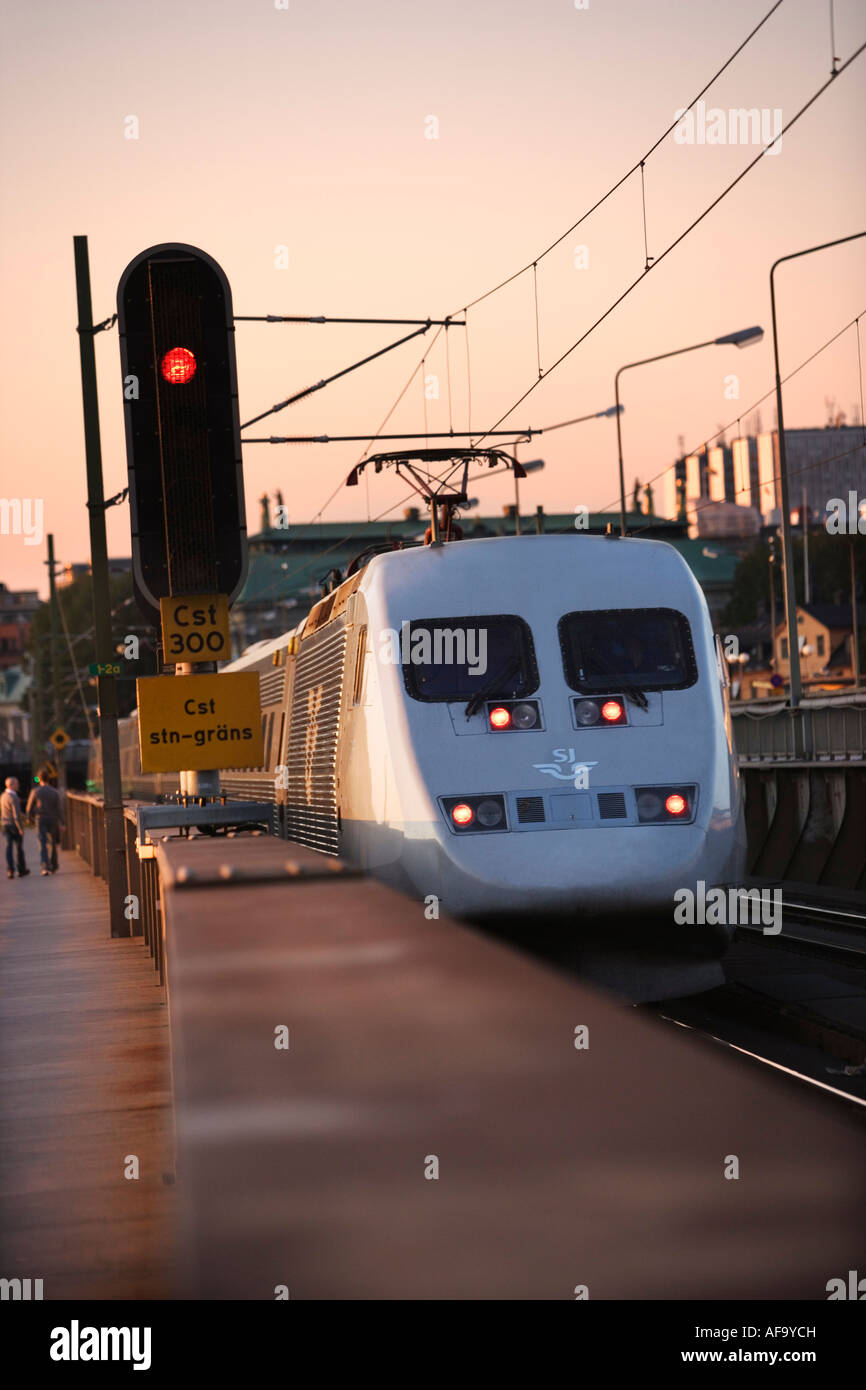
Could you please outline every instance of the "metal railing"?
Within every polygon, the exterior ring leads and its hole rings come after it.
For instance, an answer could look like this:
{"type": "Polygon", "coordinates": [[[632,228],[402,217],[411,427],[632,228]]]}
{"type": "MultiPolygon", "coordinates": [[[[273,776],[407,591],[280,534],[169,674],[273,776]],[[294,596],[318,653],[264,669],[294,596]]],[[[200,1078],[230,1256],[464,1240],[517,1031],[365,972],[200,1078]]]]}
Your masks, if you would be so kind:
{"type": "Polygon", "coordinates": [[[866,693],[855,695],[849,691],[840,694],[804,699],[796,711],[786,704],[757,701],[732,704],[734,737],[740,763],[831,762],[854,763],[866,761],[866,693]]]}
{"type": "MultiPolygon", "coordinates": [[[[139,850],[137,824],[137,803],[128,803],[124,808],[125,854],[127,885],[126,908],[130,936],[142,937],[159,975],[161,985],[165,983],[164,931],[158,870],[153,846],[145,845],[139,850]]],[[[104,806],[101,797],[71,791],[66,797],[66,812],[64,848],[76,852],[90,866],[93,876],[105,879],[106,851],[104,806]]]]}

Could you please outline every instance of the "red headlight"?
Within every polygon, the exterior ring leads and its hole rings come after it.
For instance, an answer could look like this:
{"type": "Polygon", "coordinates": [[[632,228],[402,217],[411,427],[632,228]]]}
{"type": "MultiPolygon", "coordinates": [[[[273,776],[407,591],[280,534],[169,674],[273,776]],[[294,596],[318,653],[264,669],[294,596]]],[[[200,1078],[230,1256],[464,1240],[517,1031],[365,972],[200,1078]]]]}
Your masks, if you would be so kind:
{"type": "Polygon", "coordinates": [[[474,813],[471,807],[465,803],[459,803],[452,808],[451,815],[454,823],[460,826],[464,826],[470,824],[474,817],[474,813]]]}
{"type": "Polygon", "coordinates": [[[512,721],[512,716],[510,711],[503,707],[494,707],[489,712],[489,721],[491,726],[496,729],[503,729],[508,728],[512,721]]]}
{"type": "Polygon", "coordinates": [[[623,717],[623,707],[618,701],[612,700],[608,700],[602,705],[601,712],[603,719],[608,722],[615,722],[619,720],[623,717]]]}
{"type": "Polygon", "coordinates": [[[670,815],[679,816],[683,814],[688,808],[688,804],[684,797],[678,794],[670,794],[665,801],[665,809],[670,815]]]}
{"type": "Polygon", "coordinates": [[[197,367],[196,358],[190,350],[182,347],[175,347],[168,351],[164,356],[161,363],[161,374],[166,381],[171,384],[184,384],[190,381],[195,374],[197,367]]]}

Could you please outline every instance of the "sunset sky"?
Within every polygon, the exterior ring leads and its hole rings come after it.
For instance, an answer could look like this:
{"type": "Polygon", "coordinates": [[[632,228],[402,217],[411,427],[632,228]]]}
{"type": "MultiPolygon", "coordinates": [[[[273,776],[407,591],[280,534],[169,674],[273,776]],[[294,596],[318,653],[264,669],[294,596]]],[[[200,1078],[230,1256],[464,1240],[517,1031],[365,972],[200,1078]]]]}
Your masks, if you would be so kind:
{"type": "MultiPolygon", "coordinates": [[[[131,257],[154,243],[183,240],[210,252],[231,280],[236,312],[437,318],[453,313],[540,254],[637,161],[749,33],[771,2],[592,0],[580,11],[571,0],[290,0],[286,10],[267,0],[155,0],[139,6],[77,0],[62,6],[19,6],[7,12],[2,71],[2,496],[41,499],[60,561],[85,561],[88,542],[72,237],[89,235],[95,318],[113,313],[118,278],[131,257]],[[281,246],[288,247],[288,269],[275,266],[281,246]],[[124,138],[134,115],[140,138],[124,138]]],[[[776,257],[866,228],[866,53],[849,68],[722,203],[508,419],[508,425],[542,426],[612,405],[614,372],[621,364],[759,323],[768,331],[762,344],[744,351],[716,347],[628,374],[623,385],[626,482],[656,474],[674,459],[680,434],[691,449],[733,418],[773,386],[768,271],[776,257]],[[725,399],[726,377],[739,376],[739,400],[725,399]]],[[[538,266],[541,365],[545,371],[644,268],[640,178],[636,176],[538,266]],[[575,266],[579,246],[588,248],[588,266],[575,266]]],[[[786,122],[830,75],[830,33],[825,0],[786,0],[704,99],[708,107],[780,109],[786,122]]],[[[240,324],[237,336],[242,421],[401,335],[401,329],[240,324]]],[[[866,307],[866,239],[782,268],[777,276],[782,373],[790,371],[866,307]]],[[[472,426],[488,429],[538,376],[531,272],[469,312],[472,426]]],[[[645,167],[649,255],[658,256],[755,154],[754,145],[677,144],[669,135],[645,167]]],[[[548,463],[522,489],[526,508],[606,507],[617,499],[615,423],[609,418],[543,437],[521,451],[548,463]]],[[[423,355],[428,334],[254,429],[253,433],[373,434],[423,355]]],[[[293,523],[309,522],[364,450],[361,444],[245,448],[248,526],[258,529],[258,494],[281,488],[293,523]]],[[[851,423],[861,392],[855,330],[850,329],[785,390],[788,426],[824,425],[830,397],[851,423]]],[[[97,336],[105,491],[126,485],[117,329],[97,336]]],[[[329,502],[326,521],[376,517],[406,495],[397,480],[384,475],[329,502]]],[[[44,549],[3,535],[0,578],[12,588],[45,586],[44,549]]],[[[464,329],[449,332],[453,426],[467,428],[467,347],[464,329]]],[[[862,4],[836,0],[836,53],[843,63],[866,37],[862,4]]],[[[445,334],[432,347],[424,371],[439,378],[440,399],[426,402],[430,430],[449,428],[445,334]]],[[[392,433],[425,428],[420,373],[386,427],[392,433]]],[[[109,511],[109,553],[130,552],[128,511],[125,505],[109,511]]],[[[483,510],[498,509],[513,495],[508,481],[483,483],[483,510]]],[[[764,429],[774,425],[773,402],[760,410],[764,429]]],[[[859,326],[866,367],[866,317],[859,326]]]]}

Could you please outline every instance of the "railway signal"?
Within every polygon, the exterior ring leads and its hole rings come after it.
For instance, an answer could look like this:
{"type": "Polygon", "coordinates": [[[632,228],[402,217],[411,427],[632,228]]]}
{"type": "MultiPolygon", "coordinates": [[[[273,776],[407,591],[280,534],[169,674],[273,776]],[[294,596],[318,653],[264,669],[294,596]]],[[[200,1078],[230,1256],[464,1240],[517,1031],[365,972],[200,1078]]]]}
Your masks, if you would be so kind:
{"type": "Polygon", "coordinates": [[[214,260],[198,248],[170,242],[147,249],[133,259],[120,277],[117,300],[124,398],[132,538],[133,579],[138,607],[155,626],[160,623],[160,600],[174,595],[222,594],[230,601],[240,590],[248,569],[232,301],[228,279],[214,260]]]}

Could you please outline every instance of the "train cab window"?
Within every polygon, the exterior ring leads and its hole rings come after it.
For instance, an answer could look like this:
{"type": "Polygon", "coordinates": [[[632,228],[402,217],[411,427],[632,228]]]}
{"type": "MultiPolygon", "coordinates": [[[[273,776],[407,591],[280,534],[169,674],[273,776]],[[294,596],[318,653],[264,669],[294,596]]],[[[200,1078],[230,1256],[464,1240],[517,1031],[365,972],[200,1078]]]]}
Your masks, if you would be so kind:
{"type": "Polygon", "coordinates": [[[538,674],[531,632],[525,621],[515,615],[481,615],[477,617],[447,617],[414,621],[398,635],[406,689],[413,698],[424,701],[457,701],[493,698],[522,698],[538,688],[538,674]]]}
{"type": "Polygon", "coordinates": [[[566,677],[571,688],[582,693],[615,691],[617,687],[626,685],[645,691],[684,689],[697,681],[697,671],[689,626],[683,614],[669,608],[644,608],[584,611],[566,614],[559,621],[559,635],[566,677]]]}

